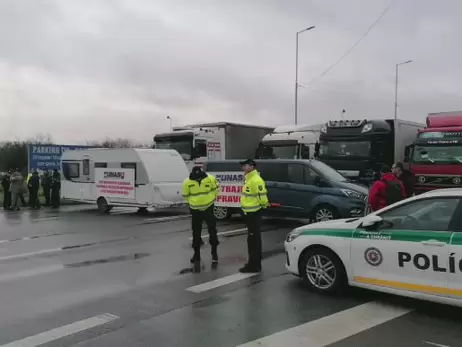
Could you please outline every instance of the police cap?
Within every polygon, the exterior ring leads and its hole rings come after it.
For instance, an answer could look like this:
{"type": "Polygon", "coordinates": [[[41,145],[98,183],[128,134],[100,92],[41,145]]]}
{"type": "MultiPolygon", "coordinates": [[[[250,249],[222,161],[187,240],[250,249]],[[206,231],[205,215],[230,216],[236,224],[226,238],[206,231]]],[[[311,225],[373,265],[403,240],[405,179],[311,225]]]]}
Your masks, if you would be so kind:
{"type": "Polygon", "coordinates": [[[256,166],[256,162],[252,159],[247,159],[238,163],[242,166],[245,165],[251,165],[255,167],[256,166]]]}

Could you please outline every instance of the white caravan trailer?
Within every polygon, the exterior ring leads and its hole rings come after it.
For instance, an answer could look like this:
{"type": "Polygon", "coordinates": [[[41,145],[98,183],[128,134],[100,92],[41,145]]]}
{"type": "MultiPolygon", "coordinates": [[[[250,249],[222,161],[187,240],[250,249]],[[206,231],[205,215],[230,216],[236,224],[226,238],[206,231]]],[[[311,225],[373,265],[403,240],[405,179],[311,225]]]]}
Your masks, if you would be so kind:
{"type": "Polygon", "coordinates": [[[98,209],[103,213],[107,213],[115,206],[136,207],[141,211],[145,211],[149,208],[165,208],[184,205],[182,194],[182,184],[189,174],[185,162],[176,150],[136,149],[86,149],[88,150],[70,151],[63,153],[61,161],[62,176],[61,187],[61,198],[69,200],[98,205],[98,209]]]}

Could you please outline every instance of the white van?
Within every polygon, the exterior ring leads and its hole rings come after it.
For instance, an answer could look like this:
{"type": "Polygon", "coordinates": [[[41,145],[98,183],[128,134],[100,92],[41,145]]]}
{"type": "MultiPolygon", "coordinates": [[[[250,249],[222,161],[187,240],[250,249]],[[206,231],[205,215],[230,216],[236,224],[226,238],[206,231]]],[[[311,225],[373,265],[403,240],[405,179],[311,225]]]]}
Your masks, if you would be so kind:
{"type": "Polygon", "coordinates": [[[61,161],[61,198],[69,200],[92,204],[96,203],[100,212],[107,213],[115,206],[136,207],[141,211],[145,211],[149,208],[164,208],[185,205],[182,195],[182,184],[189,174],[185,162],[176,150],[146,149],[100,149],[96,148],[76,151],[67,151],[63,153],[61,161]]]}

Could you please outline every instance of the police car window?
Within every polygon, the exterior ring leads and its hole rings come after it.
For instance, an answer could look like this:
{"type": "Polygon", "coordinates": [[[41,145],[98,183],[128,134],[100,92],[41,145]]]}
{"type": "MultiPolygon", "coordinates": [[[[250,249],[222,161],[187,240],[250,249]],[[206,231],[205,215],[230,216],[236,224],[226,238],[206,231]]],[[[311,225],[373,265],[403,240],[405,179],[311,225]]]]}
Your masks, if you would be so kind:
{"type": "Polygon", "coordinates": [[[384,223],[381,229],[394,230],[400,229],[413,230],[444,231],[448,230],[451,220],[460,201],[459,199],[441,198],[434,199],[427,199],[415,201],[379,214],[386,223],[384,223]]]}

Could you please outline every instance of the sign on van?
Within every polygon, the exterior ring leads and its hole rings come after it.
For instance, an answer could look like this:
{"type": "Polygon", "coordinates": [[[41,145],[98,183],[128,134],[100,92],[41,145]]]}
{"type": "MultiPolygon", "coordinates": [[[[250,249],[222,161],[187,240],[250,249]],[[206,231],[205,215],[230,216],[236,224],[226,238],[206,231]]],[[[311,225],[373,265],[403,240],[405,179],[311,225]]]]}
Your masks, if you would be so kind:
{"type": "Polygon", "coordinates": [[[242,193],[242,188],[244,184],[244,176],[243,172],[209,172],[209,174],[215,176],[220,186],[220,191],[215,203],[216,206],[229,207],[240,207],[240,197],[242,193]]]}
{"type": "Polygon", "coordinates": [[[123,169],[101,168],[95,168],[95,177],[97,196],[103,196],[117,198],[135,199],[135,169],[123,169]]]}

